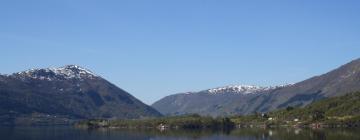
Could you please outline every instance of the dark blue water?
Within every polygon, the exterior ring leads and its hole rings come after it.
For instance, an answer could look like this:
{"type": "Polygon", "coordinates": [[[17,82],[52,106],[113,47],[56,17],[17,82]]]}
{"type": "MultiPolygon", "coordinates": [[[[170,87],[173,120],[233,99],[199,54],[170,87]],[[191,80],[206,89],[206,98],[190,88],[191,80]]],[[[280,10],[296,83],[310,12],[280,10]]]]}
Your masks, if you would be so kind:
{"type": "Polygon", "coordinates": [[[204,140],[276,140],[360,140],[360,129],[320,129],[316,130],[304,129],[238,129],[226,132],[220,131],[183,131],[179,130],[173,131],[143,130],[124,130],[102,129],[92,130],[75,128],[73,127],[0,127],[0,139],[3,140],[191,140],[195,139],[204,140]]]}

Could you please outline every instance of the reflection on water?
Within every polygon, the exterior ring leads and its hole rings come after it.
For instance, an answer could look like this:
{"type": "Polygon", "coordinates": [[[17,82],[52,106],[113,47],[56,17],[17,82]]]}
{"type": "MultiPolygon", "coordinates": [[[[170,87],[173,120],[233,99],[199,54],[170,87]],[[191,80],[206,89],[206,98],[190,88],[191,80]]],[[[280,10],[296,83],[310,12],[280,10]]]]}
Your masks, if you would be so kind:
{"type": "Polygon", "coordinates": [[[233,140],[237,139],[250,140],[325,140],[360,140],[360,129],[321,129],[317,130],[303,129],[252,129],[238,129],[231,131],[223,132],[207,130],[202,131],[198,130],[186,131],[182,130],[162,131],[162,132],[155,130],[121,130],[103,129],[93,130],[81,129],[70,127],[0,127],[0,138],[6,140],[170,140],[190,140],[194,139],[207,140],[215,140],[219,139],[226,140],[233,140]]]}

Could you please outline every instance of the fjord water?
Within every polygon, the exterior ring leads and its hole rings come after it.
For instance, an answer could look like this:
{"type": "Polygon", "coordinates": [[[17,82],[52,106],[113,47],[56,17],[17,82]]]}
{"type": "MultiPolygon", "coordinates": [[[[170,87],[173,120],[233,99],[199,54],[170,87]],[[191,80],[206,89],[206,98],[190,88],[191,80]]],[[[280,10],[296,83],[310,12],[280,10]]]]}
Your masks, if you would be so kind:
{"type": "Polygon", "coordinates": [[[318,140],[360,140],[360,133],[359,129],[319,129],[315,130],[307,129],[295,129],[291,128],[287,129],[238,129],[226,132],[212,131],[209,130],[205,131],[199,131],[195,130],[183,131],[179,130],[171,131],[145,130],[125,130],[103,129],[90,130],[71,127],[0,127],[0,138],[3,140],[191,140],[195,139],[206,140],[233,140],[237,139],[250,140],[318,140]]]}

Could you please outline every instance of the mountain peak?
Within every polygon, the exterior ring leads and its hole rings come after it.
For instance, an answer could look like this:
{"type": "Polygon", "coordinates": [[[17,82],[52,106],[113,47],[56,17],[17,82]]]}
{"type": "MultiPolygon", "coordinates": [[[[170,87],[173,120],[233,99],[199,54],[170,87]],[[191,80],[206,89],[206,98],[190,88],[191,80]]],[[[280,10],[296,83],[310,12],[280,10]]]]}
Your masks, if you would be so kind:
{"type": "Polygon", "coordinates": [[[99,77],[94,73],[87,69],[77,65],[66,65],[61,67],[55,68],[48,68],[36,69],[32,69],[25,71],[20,72],[12,74],[14,76],[21,76],[22,78],[27,77],[34,78],[32,79],[50,80],[50,81],[54,79],[74,79],[72,78],[79,79],[88,78],[93,79],[91,78],[99,77]]]}
{"type": "Polygon", "coordinates": [[[65,65],[65,66],[57,68],[49,68],[52,70],[57,72],[61,74],[71,75],[72,74],[84,74],[94,76],[98,77],[97,76],[97,75],[91,71],[78,65],[65,65]]]}
{"type": "Polygon", "coordinates": [[[62,67],[59,68],[73,69],[84,69],[84,68],[78,65],[72,64],[68,65],[66,65],[62,67]]]}

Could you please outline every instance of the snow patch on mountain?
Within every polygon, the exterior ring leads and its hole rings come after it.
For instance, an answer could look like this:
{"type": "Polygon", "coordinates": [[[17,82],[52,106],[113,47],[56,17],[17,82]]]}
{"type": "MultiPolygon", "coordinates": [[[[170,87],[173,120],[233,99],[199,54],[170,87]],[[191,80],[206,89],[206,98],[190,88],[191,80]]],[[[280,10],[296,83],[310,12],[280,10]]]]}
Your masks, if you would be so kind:
{"type": "Polygon", "coordinates": [[[76,78],[74,79],[90,78],[90,79],[94,78],[99,77],[99,76],[89,70],[76,65],[67,65],[62,67],[56,68],[34,69],[32,69],[25,71],[12,74],[14,76],[20,75],[22,78],[29,77],[35,79],[46,80],[50,81],[55,79],[71,79],[76,78]]]}
{"type": "Polygon", "coordinates": [[[95,77],[99,77],[97,75],[89,70],[76,65],[68,65],[63,67],[57,68],[50,68],[49,70],[53,71],[54,73],[59,75],[63,75],[69,78],[81,78],[81,76],[95,77]]]}
{"type": "Polygon", "coordinates": [[[244,94],[250,94],[257,93],[265,91],[271,90],[288,86],[293,85],[291,84],[284,84],[286,85],[272,86],[266,87],[250,85],[233,85],[222,87],[215,88],[206,90],[208,93],[213,94],[223,94],[227,93],[244,94]]]}

